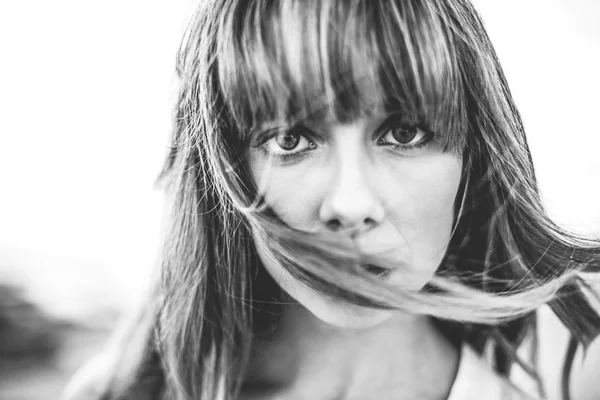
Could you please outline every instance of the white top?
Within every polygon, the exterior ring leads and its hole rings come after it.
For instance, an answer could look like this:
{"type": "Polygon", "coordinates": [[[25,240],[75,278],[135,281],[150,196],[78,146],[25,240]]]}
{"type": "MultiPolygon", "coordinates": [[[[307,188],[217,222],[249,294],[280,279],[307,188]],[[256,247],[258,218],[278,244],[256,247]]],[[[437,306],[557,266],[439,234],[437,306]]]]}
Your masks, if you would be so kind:
{"type": "Polygon", "coordinates": [[[537,399],[535,397],[530,396],[494,371],[487,362],[468,345],[464,345],[461,350],[460,361],[458,371],[449,396],[447,400],[522,400],[537,399]]]}
{"type": "MultiPolygon", "coordinates": [[[[487,358],[480,355],[467,345],[463,345],[457,375],[448,400],[486,400],[541,399],[536,382],[519,366],[514,363],[510,375],[510,381],[496,373],[492,368],[487,358]]],[[[538,373],[543,383],[547,400],[562,400],[561,388],[562,382],[562,370],[570,337],[570,333],[555,315],[548,306],[542,306],[536,313],[538,328],[538,373]]],[[[529,337],[518,350],[518,354],[525,360],[529,359],[530,346],[531,342],[529,337]]]]}

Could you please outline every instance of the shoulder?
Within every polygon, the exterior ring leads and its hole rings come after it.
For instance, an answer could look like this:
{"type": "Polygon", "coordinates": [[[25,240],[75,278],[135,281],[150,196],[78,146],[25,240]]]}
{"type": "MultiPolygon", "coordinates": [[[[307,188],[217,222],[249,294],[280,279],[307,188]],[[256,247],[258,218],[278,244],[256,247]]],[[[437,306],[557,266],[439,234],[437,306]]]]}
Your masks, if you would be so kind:
{"type": "MultiPolygon", "coordinates": [[[[571,400],[591,400],[600,398],[600,381],[598,372],[600,369],[600,337],[596,337],[594,341],[584,350],[583,346],[578,346],[573,362],[570,376],[571,382],[570,388],[571,400]]],[[[588,274],[585,279],[589,285],[588,289],[595,294],[589,296],[591,303],[595,308],[598,313],[600,313],[600,279],[597,274],[588,274]]]]}
{"type": "Polygon", "coordinates": [[[95,358],[82,367],[73,377],[64,390],[61,400],[110,400],[114,399],[127,400],[163,400],[165,396],[164,376],[161,367],[151,362],[141,362],[138,368],[130,368],[132,365],[119,366],[120,357],[106,353],[95,358]]]}
{"type": "Polygon", "coordinates": [[[571,400],[597,400],[600,396],[600,381],[598,372],[600,369],[600,338],[596,338],[584,352],[583,348],[579,346],[574,358],[570,378],[571,382],[570,387],[571,400]]]}
{"type": "Polygon", "coordinates": [[[61,400],[102,400],[112,377],[112,364],[108,356],[104,354],[95,357],[76,372],[67,385],[62,395],[61,400]]]}
{"type": "MultiPolygon", "coordinates": [[[[537,358],[537,369],[543,384],[544,390],[548,400],[565,400],[562,395],[563,372],[567,355],[571,334],[548,306],[543,306],[537,312],[537,337],[538,341],[537,358]]],[[[600,398],[600,379],[598,379],[598,371],[600,367],[600,340],[598,337],[588,348],[584,355],[583,347],[578,347],[573,360],[569,381],[570,400],[591,400],[600,398]]],[[[520,368],[516,368],[510,379],[516,381],[520,384],[527,385],[526,378],[520,368]]],[[[522,354],[530,350],[525,346],[518,351],[522,354]]]]}
{"type": "Polygon", "coordinates": [[[475,352],[470,346],[465,344],[461,350],[461,357],[456,377],[449,396],[447,400],[533,400],[536,398],[529,395],[519,387],[511,383],[509,380],[495,372],[487,360],[483,357],[475,352]]]}

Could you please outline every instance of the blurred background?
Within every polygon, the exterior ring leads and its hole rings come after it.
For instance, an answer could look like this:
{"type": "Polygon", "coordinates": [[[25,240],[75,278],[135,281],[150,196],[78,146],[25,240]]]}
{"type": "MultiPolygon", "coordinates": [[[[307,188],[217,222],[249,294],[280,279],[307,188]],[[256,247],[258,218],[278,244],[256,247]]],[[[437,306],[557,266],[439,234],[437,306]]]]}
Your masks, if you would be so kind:
{"type": "MultiPolygon", "coordinates": [[[[153,188],[167,145],[176,86],[174,74],[175,55],[185,24],[198,0],[107,0],[100,2],[26,0],[0,3],[0,400],[56,399],[69,378],[88,358],[101,350],[111,329],[139,303],[153,271],[159,246],[163,196],[153,188]]],[[[600,130],[597,120],[600,109],[600,2],[593,0],[476,0],[498,53],[525,123],[544,201],[551,215],[561,224],[582,233],[600,237],[600,130]]]]}

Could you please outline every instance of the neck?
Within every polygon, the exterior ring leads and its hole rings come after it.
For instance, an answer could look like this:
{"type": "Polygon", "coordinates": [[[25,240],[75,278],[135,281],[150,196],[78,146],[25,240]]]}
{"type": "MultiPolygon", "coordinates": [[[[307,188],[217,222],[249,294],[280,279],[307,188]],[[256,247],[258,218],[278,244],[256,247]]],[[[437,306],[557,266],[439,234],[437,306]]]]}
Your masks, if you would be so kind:
{"type": "MultiPolygon", "coordinates": [[[[362,329],[337,328],[322,321],[298,303],[287,305],[272,340],[256,345],[253,352],[247,380],[266,386],[283,390],[287,392],[311,388],[327,398],[332,395],[336,398],[361,398],[368,392],[372,398],[374,391],[387,398],[392,392],[396,398],[413,397],[417,394],[419,398],[446,398],[455,376],[459,351],[435,327],[428,316],[399,313],[375,326],[362,329]]],[[[310,398],[315,398],[312,392],[310,398]]]]}

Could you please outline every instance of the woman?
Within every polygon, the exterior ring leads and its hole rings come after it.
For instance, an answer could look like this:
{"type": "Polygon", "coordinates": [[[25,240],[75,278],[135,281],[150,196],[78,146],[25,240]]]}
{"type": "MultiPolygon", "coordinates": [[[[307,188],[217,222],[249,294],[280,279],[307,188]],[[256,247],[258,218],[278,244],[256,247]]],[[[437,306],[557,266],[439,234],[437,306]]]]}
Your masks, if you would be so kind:
{"type": "Polygon", "coordinates": [[[545,397],[548,385],[538,373],[537,309],[547,304],[572,336],[566,358],[561,396],[579,398],[570,371],[577,349],[590,345],[600,329],[600,318],[584,274],[599,272],[600,244],[563,231],[548,219],[539,200],[532,163],[522,125],[499,64],[478,15],[467,1],[267,0],[204,0],[189,28],[177,62],[181,82],[172,147],[162,175],[171,205],[159,283],[141,315],[116,345],[96,362],[94,383],[80,390],[80,396],[107,399],[405,399],[484,399],[545,397]],[[517,369],[529,375],[535,387],[517,387],[511,379],[517,369]]]}

